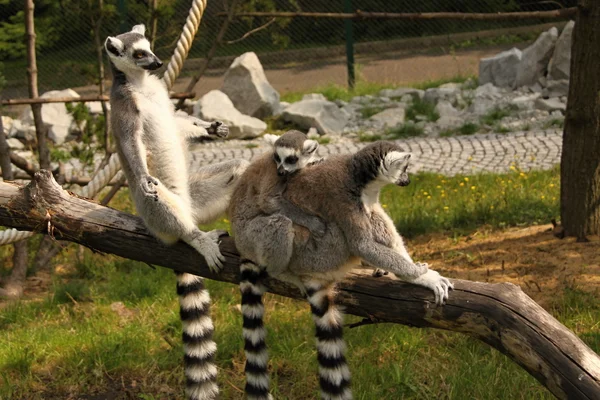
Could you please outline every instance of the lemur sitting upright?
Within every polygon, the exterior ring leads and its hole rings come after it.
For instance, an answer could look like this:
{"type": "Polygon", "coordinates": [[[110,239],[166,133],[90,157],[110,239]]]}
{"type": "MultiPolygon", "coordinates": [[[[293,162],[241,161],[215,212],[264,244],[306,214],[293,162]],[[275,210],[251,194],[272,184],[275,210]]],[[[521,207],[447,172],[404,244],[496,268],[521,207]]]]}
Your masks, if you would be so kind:
{"type": "MultiPolygon", "coordinates": [[[[193,174],[189,174],[187,140],[193,136],[210,134],[220,136],[227,135],[227,128],[219,123],[209,123],[176,113],[163,82],[148,72],[160,68],[163,64],[151,50],[149,41],[144,37],[145,25],[135,25],[130,32],[106,39],[105,47],[111,63],[113,78],[110,100],[112,112],[111,125],[120,161],[137,211],[152,234],[168,245],[181,239],[198,251],[213,271],[219,271],[224,259],[219,249],[218,240],[223,231],[202,232],[196,225],[211,222],[225,211],[234,188],[248,163],[242,160],[233,160],[201,168],[193,174]]],[[[216,346],[212,339],[213,326],[209,312],[210,300],[201,278],[188,273],[178,273],[177,290],[180,300],[185,355],[186,391],[189,399],[213,399],[219,394],[216,379],[217,369],[213,362],[216,346]]]]}

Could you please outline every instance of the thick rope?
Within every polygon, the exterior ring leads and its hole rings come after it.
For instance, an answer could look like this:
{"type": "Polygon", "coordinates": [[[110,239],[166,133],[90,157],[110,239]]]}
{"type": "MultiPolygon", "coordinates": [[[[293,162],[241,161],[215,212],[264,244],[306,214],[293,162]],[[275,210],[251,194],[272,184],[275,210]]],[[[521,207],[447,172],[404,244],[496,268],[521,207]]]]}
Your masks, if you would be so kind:
{"type": "MultiPolygon", "coordinates": [[[[163,77],[167,90],[171,89],[182,68],[184,62],[192,45],[193,40],[197,32],[202,16],[207,4],[207,0],[193,0],[192,5],[182,32],[178,41],[173,55],[167,67],[167,69],[163,77]]],[[[111,155],[108,164],[102,169],[98,171],[92,179],[81,191],[81,195],[84,197],[92,198],[100,192],[115,176],[121,169],[120,163],[117,153],[111,155]]],[[[0,232],[0,245],[10,244],[31,237],[34,233],[9,229],[0,232]]]]}

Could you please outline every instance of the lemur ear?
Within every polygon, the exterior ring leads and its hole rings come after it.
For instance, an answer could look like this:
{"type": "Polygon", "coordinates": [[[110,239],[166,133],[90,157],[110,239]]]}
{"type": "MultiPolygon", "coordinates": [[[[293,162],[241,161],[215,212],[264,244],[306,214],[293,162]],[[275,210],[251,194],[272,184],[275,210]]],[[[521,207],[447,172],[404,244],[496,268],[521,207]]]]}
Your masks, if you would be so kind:
{"type": "Polygon", "coordinates": [[[315,152],[319,146],[319,144],[317,141],[311,140],[306,140],[303,145],[303,153],[306,154],[311,154],[315,152]]]}
{"type": "Polygon", "coordinates": [[[123,50],[124,45],[122,41],[119,39],[114,37],[108,36],[105,42],[105,47],[107,51],[108,52],[116,56],[120,56],[123,50]]]}
{"type": "Polygon", "coordinates": [[[263,134],[263,139],[269,144],[272,146],[274,146],[274,145],[278,138],[279,140],[279,136],[271,134],[265,134],[264,136],[263,134]]]}
{"type": "Polygon", "coordinates": [[[143,35],[145,35],[145,31],[146,29],[144,24],[139,24],[132,27],[131,32],[137,33],[143,35]]]}

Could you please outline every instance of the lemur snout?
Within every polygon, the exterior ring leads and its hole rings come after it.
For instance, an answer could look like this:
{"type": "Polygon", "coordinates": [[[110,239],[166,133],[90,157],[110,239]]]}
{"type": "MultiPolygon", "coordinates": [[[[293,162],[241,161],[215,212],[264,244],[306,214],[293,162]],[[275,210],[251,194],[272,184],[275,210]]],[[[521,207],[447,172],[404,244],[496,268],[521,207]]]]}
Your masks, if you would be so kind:
{"type": "Polygon", "coordinates": [[[163,66],[163,62],[159,59],[156,56],[153,61],[148,65],[148,69],[150,70],[154,70],[158,69],[163,66]]]}

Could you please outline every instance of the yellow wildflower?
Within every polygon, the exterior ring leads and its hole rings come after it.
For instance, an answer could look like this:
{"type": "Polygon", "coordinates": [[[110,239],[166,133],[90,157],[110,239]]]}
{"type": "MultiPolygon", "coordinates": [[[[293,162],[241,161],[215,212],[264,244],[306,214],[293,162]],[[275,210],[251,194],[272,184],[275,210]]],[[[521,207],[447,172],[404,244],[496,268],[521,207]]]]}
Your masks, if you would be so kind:
{"type": "Polygon", "coordinates": [[[468,182],[469,180],[468,176],[467,178],[466,176],[464,179],[465,182],[468,182]]]}
{"type": "Polygon", "coordinates": [[[464,183],[462,182],[458,185],[462,187],[464,186],[464,183]]]}
{"type": "Polygon", "coordinates": [[[471,186],[471,190],[475,190],[476,188],[476,186],[471,186]]]}

